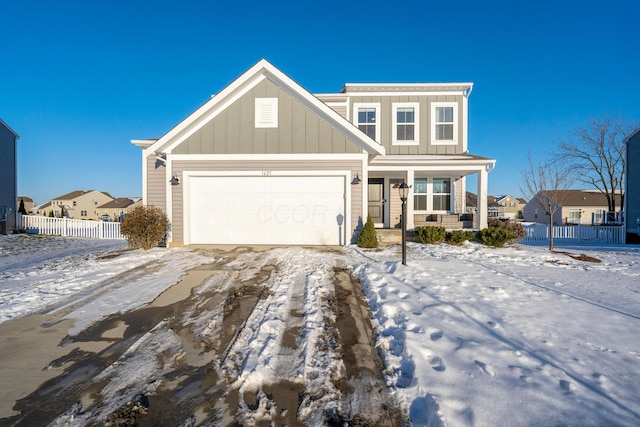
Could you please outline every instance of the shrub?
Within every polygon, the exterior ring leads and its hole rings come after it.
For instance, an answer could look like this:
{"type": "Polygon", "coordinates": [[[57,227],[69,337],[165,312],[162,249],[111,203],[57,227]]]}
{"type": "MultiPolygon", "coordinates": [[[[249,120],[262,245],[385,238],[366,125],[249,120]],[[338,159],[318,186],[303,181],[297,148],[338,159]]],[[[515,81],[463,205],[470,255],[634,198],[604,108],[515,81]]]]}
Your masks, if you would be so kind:
{"type": "Polygon", "coordinates": [[[362,228],[357,242],[359,247],[368,248],[377,248],[379,243],[377,237],[373,221],[370,214],[368,214],[366,222],[362,228]]]}
{"type": "Polygon", "coordinates": [[[436,226],[416,226],[415,229],[417,235],[420,243],[427,244],[433,244],[443,242],[446,236],[446,230],[444,227],[436,226]]]}
{"type": "Polygon", "coordinates": [[[476,237],[484,243],[489,246],[496,247],[503,247],[505,243],[515,239],[515,234],[511,231],[504,227],[494,227],[496,226],[483,229],[477,232],[476,237]]]}
{"type": "Polygon", "coordinates": [[[164,238],[168,229],[168,220],[163,211],[159,208],[151,205],[145,206],[138,206],[129,211],[121,223],[121,232],[127,239],[130,248],[137,249],[142,248],[146,250],[157,246],[164,238]]]}
{"type": "Polygon", "coordinates": [[[514,234],[514,238],[508,243],[521,239],[526,236],[526,232],[520,222],[509,220],[505,221],[493,218],[488,220],[488,227],[495,227],[504,228],[514,234]]]}
{"type": "Polygon", "coordinates": [[[446,233],[445,240],[448,244],[455,245],[460,245],[467,241],[473,239],[475,236],[475,232],[468,230],[455,230],[446,233]]]}

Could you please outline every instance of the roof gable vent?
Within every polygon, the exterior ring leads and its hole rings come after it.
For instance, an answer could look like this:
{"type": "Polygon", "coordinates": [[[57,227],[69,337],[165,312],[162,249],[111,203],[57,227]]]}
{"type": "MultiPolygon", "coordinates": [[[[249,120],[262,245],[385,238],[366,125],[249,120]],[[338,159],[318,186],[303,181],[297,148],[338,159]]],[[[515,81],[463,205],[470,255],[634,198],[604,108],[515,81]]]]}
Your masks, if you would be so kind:
{"type": "Polygon", "coordinates": [[[278,128],[278,98],[255,98],[255,128],[278,128]]]}

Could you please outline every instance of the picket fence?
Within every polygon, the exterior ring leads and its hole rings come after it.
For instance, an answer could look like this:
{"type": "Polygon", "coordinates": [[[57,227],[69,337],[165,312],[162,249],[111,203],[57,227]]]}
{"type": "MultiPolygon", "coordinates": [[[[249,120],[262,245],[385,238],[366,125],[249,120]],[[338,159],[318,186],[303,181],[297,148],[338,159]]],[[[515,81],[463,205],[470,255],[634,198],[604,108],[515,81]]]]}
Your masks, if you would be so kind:
{"type": "Polygon", "coordinates": [[[27,233],[34,234],[53,235],[105,239],[115,239],[120,240],[125,238],[120,232],[120,223],[116,222],[109,222],[86,220],[80,220],[64,218],[55,218],[31,215],[22,215],[22,226],[27,233]]]}
{"type": "MultiPolygon", "coordinates": [[[[624,244],[624,227],[620,226],[595,226],[569,225],[567,226],[554,226],[554,240],[563,241],[569,241],[577,243],[603,243],[624,244]]],[[[532,224],[532,225],[523,226],[527,234],[521,241],[524,243],[531,243],[549,240],[549,226],[541,224],[532,224]]]]}

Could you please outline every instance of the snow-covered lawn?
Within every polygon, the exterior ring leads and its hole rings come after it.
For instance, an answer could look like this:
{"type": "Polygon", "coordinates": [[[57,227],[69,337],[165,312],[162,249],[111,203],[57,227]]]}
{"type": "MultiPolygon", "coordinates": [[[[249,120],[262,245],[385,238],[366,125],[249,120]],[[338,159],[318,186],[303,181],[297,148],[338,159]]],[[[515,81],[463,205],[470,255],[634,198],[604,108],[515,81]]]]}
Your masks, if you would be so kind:
{"type": "MultiPolygon", "coordinates": [[[[585,254],[602,262],[583,261],[561,253],[550,253],[545,247],[518,245],[497,250],[472,243],[461,246],[409,244],[407,266],[400,265],[398,245],[372,251],[349,246],[340,253],[296,248],[280,248],[272,250],[277,269],[277,280],[270,282],[275,294],[265,301],[265,307],[284,300],[277,292],[304,280],[306,297],[322,294],[328,280],[323,265],[343,265],[353,270],[360,280],[373,313],[373,323],[378,332],[378,344],[386,364],[386,379],[396,398],[408,412],[414,426],[528,426],[532,425],[623,426],[640,425],[640,252],[637,246],[567,247],[559,249],[575,255],[585,254]]],[[[121,242],[20,235],[0,237],[0,323],[47,308],[82,307],[66,314],[75,321],[71,334],[77,333],[101,316],[140,307],[177,282],[182,273],[198,265],[214,261],[203,254],[187,249],[156,249],[149,251],[125,251],[113,258],[104,256],[124,249],[127,243],[121,242]]],[[[252,335],[240,336],[234,353],[247,355],[244,364],[252,370],[238,373],[238,380],[274,377],[268,352],[279,351],[274,344],[272,327],[248,328],[252,335]]],[[[318,306],[310,299],[295,308],[310,313],[318,306]]],[[[335,361],[309,359],[313,366],[335,366],[335,361]]],[[[268,322],[249,320],[258,325],[276,324],[276,317],[269,317],[268,322]]],[[[259,317],[263,312],[259,305],[254,314],[259,317]]]]}

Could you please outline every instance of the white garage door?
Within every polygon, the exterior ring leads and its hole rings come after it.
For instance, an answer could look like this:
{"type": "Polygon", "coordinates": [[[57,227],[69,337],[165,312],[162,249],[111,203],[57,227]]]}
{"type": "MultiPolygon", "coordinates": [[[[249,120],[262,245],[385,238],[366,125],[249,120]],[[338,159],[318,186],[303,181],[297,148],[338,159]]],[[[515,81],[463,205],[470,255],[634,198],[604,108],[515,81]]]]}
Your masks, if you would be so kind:
{"type": "Polygon", "coordinates": [[[333,245],[344,244],[345,192],[345,176],[233,176],[229,177],[191,176],[189,180],[188,199],[187,231],[190,244],[292,244],[333,245]]]}

